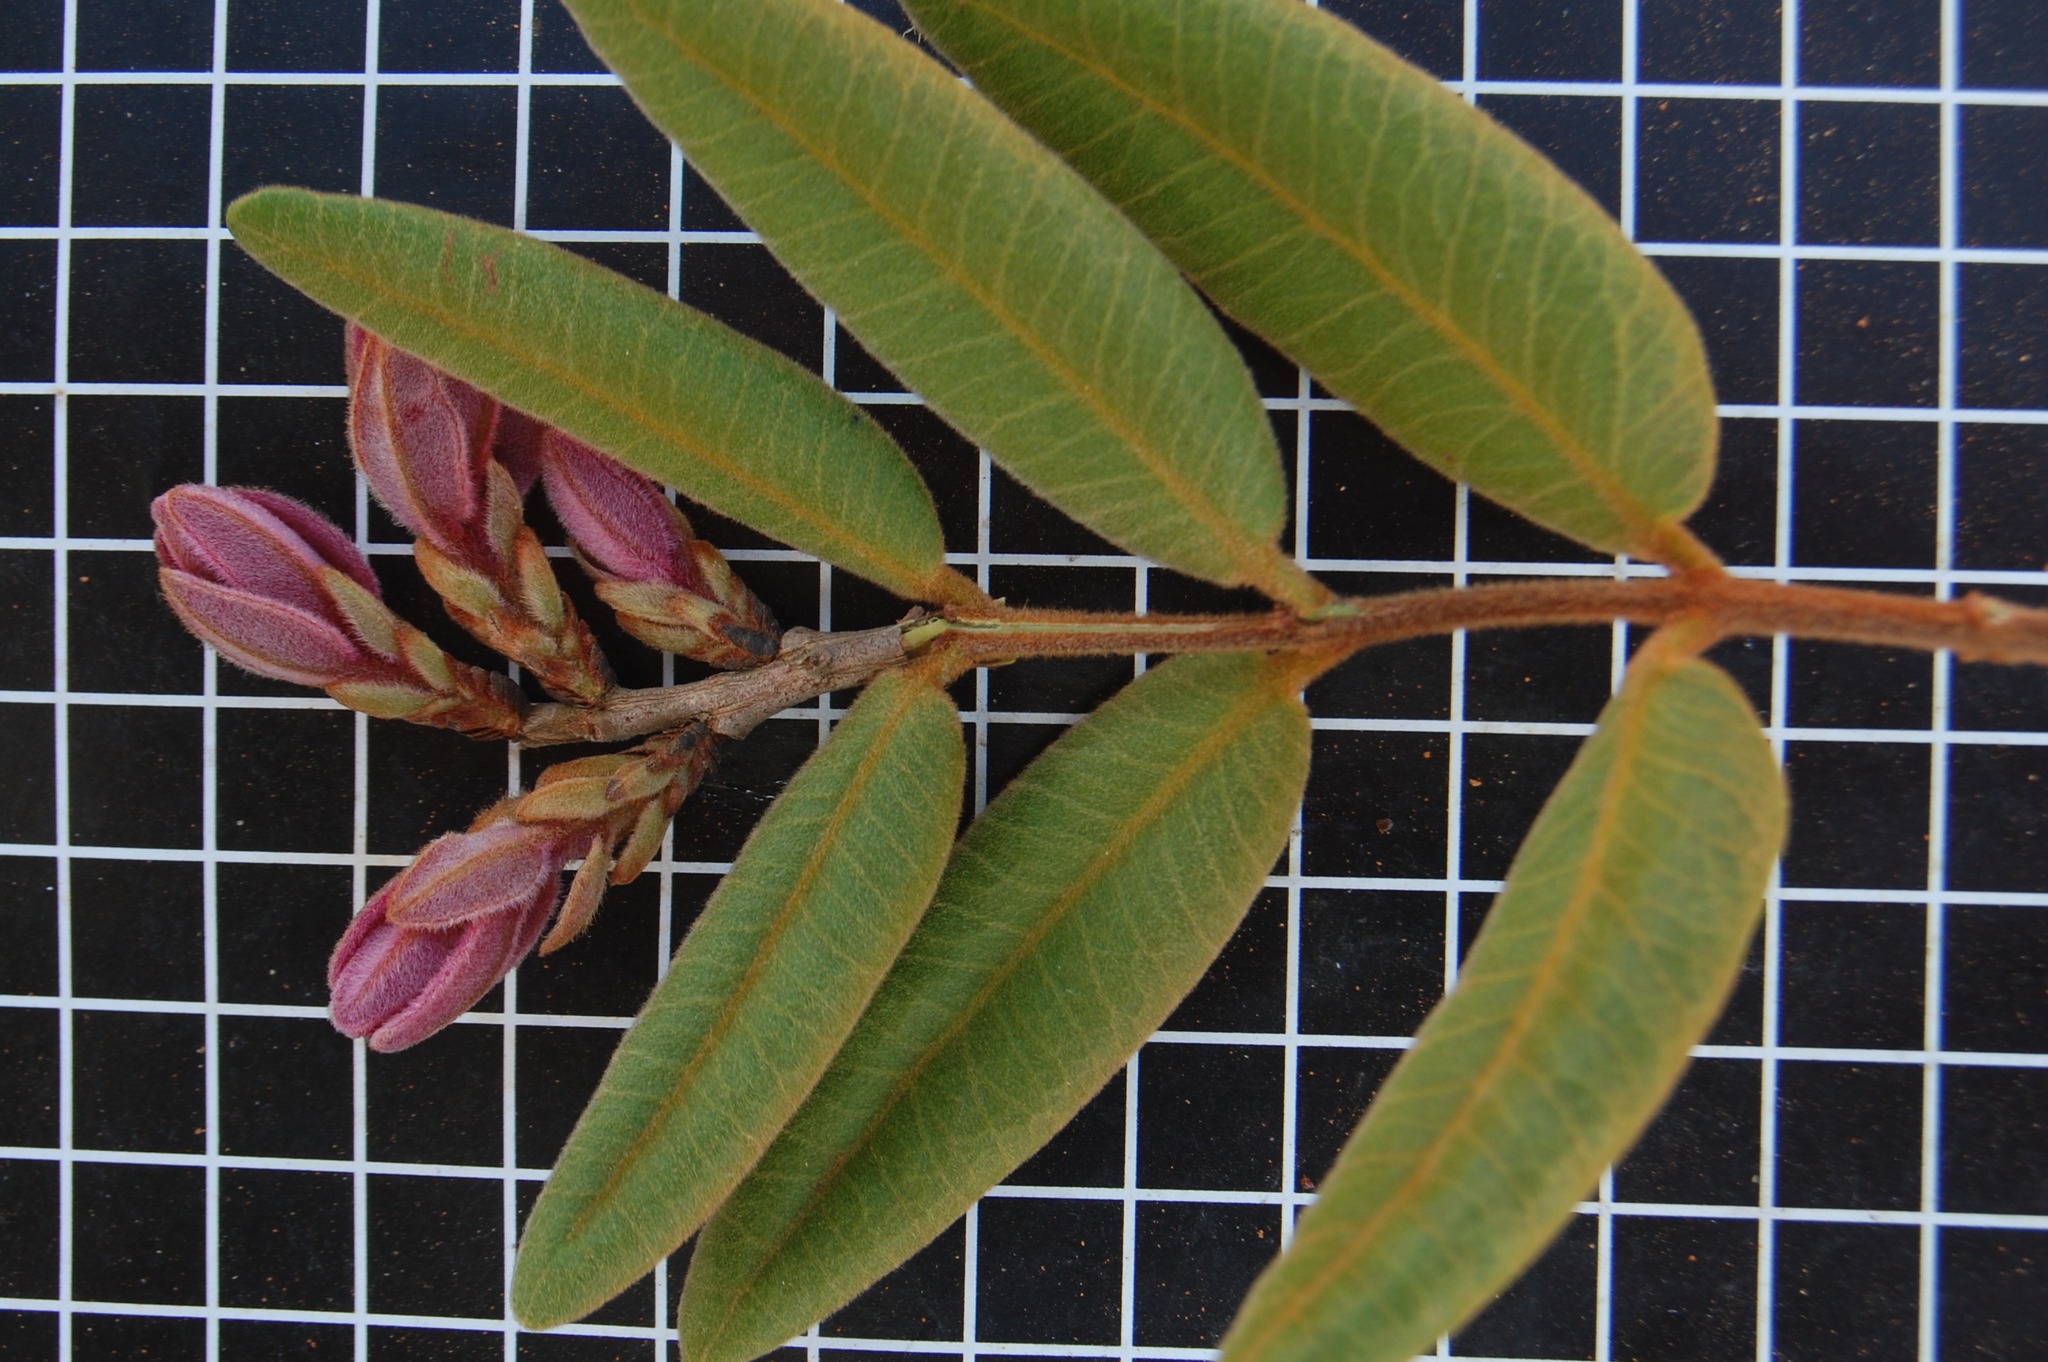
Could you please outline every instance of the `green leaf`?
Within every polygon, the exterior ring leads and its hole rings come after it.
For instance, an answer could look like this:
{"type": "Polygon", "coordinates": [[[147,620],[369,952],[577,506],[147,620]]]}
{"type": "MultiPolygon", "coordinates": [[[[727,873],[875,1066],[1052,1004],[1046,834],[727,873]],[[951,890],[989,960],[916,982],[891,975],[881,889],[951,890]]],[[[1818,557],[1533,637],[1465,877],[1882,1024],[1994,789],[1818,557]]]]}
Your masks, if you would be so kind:
{"type": "Polygon", "coordinates": [[[595,51],[624,79],[631,94],[806,287],[832,307],[865,347],[1027,486],[1120,545],[1215,583],[1250,584],[1296,604],[1320,604],[1328,595],[1274,547],[1286,504],[1272,433],[1240,358],[1193,292],[1152,245],[1074,173],[914,47],[838,0],[566,0],[595,51]]]}
{"type": "Polygon", "coordinates": [[[529,1327],[544,1328],[581,1316],[623,1290],[684,1241],[748,1170],[824,1071],[932,898],[957,824],[964,760],[957,713],[944,694],[900,672],[878,678],[766,814],[675,955],[672,965],[614,1056],[596,1094],[578,1123],[522,1234],[512,1288],[513,1311],[529,1327]]]}
{"type": "Polygon", "coordinates": [[[1242,654],[1180,657],[1154,669],[1056,742],[994,801],[961,841],[928,915],[815,1093],[699,1238],[679,1310],[684,1353],[692,1362],[732,1362],[764,1352],[838,1306],[928,1242],[1055,1133],[1108,1080],[1196,982],[1231,933],[1284,844],[1306,775],[1310,729],[1286,665],[1242,654]]]}
{"type": "Polygon", "coordinates": [[[258,261],[312,298],[500,398],[606,451],[710,508],[912,599],[972,603],[981,593],[944,565],[942,539],[931,496],[907,459],[866,415],[807,371],[709,317],[548,243],[422,207],[273,187],[244,196],[226,215],[235,237],[258,261]]]}
{"type": "Polygon", "coordinates": [[[1533,827],[1449,997],[1425,1023],[1298,1225],[1292,1247],[1256,1284],[1224,1343],[1224,1362],[1389,1362],[1410,1357],[1471,1315],[1542,1250],[1604,1168],[1633,1141],[1669,1092],[1731,989],[1753,931],[1768,875],[1786,827],[1783,785],[1748,702],[1721,671],[1666,644],[1648,644],[1533,827]]]}
{"type": "Polygon", "coordinates": [[[1432,466],[1537,521],[1599,549],[1693,562],[1704,552],[1677,526],[1710,484],[1718,426],[1702,343],[1678,298],[1596,204],[1541,157],[1439,84],[1333,17],[1291,0],[905,0],[918,25],[993,99],[1106,193],[1230,314],[1271,341],[1432,466]]]}

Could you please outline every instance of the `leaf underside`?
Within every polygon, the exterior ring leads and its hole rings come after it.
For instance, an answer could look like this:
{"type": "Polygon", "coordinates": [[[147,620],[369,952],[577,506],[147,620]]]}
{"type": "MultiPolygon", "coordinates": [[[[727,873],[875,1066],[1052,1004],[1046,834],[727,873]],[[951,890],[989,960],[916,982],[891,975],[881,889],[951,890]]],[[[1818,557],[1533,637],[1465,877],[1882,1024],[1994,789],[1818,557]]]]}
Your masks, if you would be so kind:
{"type": "Polygon", "coordinates": [[[838,0],[568,0],[592,47],[625,81],[630,93],[807,288],[833,309],[865,347],[1027,486],[1117,544],[1212,582],[1253,585],[1299,604],[1319,603],[1326,595],[1272,545],[1286,513],[1277,450],[1243,362],[1199,299],[1151,244],[1072,171],[910,44],[838,0]]]}
{"type": "Polygon", "coordinates": [[[1711,664],[1672,657],[1650,644],[1532,828],[1451,993],[1418,1033],[1299,1223],[1291,1248],[1256,1284],[1224,1342],[1224,1362],[1379,1362],[1409,1358],[1470,1316],[1541,1252],[1606,1166],[1626,1149],[1661,1104],[1726,998],[1749,942],[1786,822],[1782,779],[1748,702],[1711,664]]]}
{"type": "Polygon", "coordinates": [[[1711,482],[1718,428],[1711,383],[1698,333],[1676,295],[1598,206],[1548,162],[1436,81],[1333,17],[1290,0],[905,0],[913,19],[986,95],[1082,171],[1232,316],[1279,347],[1427,463],[1536,521],[1599,549],[1653,558],[1711,482]]]}
{"type": "Polygon", "coordinates": [[[611,1061],[597,1093],[580,1119],[522,1234],[512,1288],[513,1309],[523,1323],[540,1329],[582,1316],[629,1286],[684,1241],[746,1172],[825,1069],[930,901],[956,828],[965,762],[957,712],[944,694],[900,672],[878,678],[765,815],[678,950],[668,971],[611,1061]]]}
{"type": "Polygon", "coordinates": [[[546,242],[418,206],[272,187],[238,199],[226,216],[238,242],[265,266],[319,302],[519,408],[575,435],[700,503],[911,599],[971,602],[980,594],[945,566],[940,528],[929,492],[900,449],[858,408],[796,364],[703,314],[546,242]]]}
{"type": "Polygon", "coordinates": [[[768,1350],[835,1308],[914,1253],[1061,1128],[1161,1022],[1221,949],[1282,848],[1307,773],[1309,725],[1283,665],[1248,655],[1181,657],[1155,668],[1055,743],[993,802],[960,842],[928,914],[817,1090],[701,1235],[681,1300],[679,1330],[690,1362],[737,1362],[768,1350]]]}

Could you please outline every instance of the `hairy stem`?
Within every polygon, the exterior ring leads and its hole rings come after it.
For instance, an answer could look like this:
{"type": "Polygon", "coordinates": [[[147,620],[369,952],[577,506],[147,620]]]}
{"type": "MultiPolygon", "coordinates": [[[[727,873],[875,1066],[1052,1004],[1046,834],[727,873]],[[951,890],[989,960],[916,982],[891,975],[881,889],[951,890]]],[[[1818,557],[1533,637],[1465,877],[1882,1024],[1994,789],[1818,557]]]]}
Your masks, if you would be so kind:
{"type": "Polygon", "coordinates": [[[903,628],[893,625],[871,630],[830,634],[795,627],[785,631],[778,657],[758,668],[722,673],[694,683],[658,689],[616,689],[595,708],[553,703],[533,706],[519,739],[530,746],[577,742],[615,742],[703,721],[720,737],[741,738],[774,713],[829,691],[857,686],[906,661],[903,628]]]}
{"type": "Polygon", "coordinates": [[[1233,651],[1297,652],[1331,665],[1361,648],[1450,631],[1627,621],[1652,626],[1684,619],[1711,637],[1775,634],[1931,650],[1946,649],[1965,659],[2048,664],[2048,613],[1973,593],[1954,601],[1744,580],[1710,568],[1632,582],[1590,578],[1529,580],[1341,600],[1304,618],[1284,611],[1230,616],[1133,616],[1019,609],[954,610],[943,616],[914,616],[898,625],[838,635],[790,629],[779,657],[760,668],[662,689],[614,691],[601,706],[535,705],[520,736],[528,745],[629,739],[701,719],[723,736],[740,737],[772,714],[832,690],[851,688],[915,656],[940,681],[977,666],[1032,657],[1233,651]]]}

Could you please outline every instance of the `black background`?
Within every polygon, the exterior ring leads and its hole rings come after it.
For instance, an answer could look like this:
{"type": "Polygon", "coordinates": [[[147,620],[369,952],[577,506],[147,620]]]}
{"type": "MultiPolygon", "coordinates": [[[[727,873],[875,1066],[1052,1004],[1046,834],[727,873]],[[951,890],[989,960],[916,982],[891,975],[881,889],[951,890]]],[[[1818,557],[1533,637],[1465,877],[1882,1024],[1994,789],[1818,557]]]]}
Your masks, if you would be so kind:
{"type": "MultiPolygon", "coordinates": [[[[0,823],[0,1358],[651,1358],[667,1345],[680,1259],[579,1327],[521,1336],[502,1308],[510,1241],[610,1047],[748,827],[837,710],[774,721],[686,809],[657,871],[614,895],[595,931],[414,1052],[370,1058],[324,1021],[324,955],[355,905],[415,848],[539,769],[533,757],[364,719],[208,659],[161,607],[148,551],[148,498],[177,481],[259,482],[309,500],[371,543],[393,600],[460,653],[386,519],[357,491],[341,439],[339,324],[268,278],[217,228],[223,202],[266,181],[379,192],[538,231],[717,315],[860,394],[931,480],[955,563],[1013,601],[1113,609],[1216,607],[1217,592],[1121,556],[989,469],[812,303],[605,78],[552,1],[456,0],[13,0],[0,31],[0,598],[0,729],[10,790],[0,823]]],[[[2014,1359],[2035,1355],[2048,1300],[2048,698],[2042,673],[1765,639],[1719,650],[1781,742],[1797,805],[1791,845],[1743,986],[1668,1110],[1525,1280],[1449,1342],[1451,1355],[1532,1358],[2014,1359]]],[[[2035,0],[1805,0],[1793,21],[1764,0],[1325,0],[1546,150],[1645,243],[1700,317],[1726,405],[1722,475],[1697,525],[1731,563],[1770,576],[2048,602],[2048,17],[2035,0]]],[[[815,1357],[962,1356],[974,1342],[1024,1356],[1172,1357],[1211,1346],[1468,943],[1527,823],[1611,688],[1620,637],[1586,629],[1418,642],[1362,655],[1312,689],[1318,752],[1298,839],[1215,970],[1132,1067],[976,1212],[799,1346],[815,1357]]],[[[1614,570],[1425,472],[1266,349],[1245,345],[1303,503],[1287,531],[1306,562],[1344,591],[1373,592],[1515,574],[1614,570]]],[[[1131,674],[1128,664],[1040,662],[980,675],[961,689],[979,800],[1131,674]]],[[[711,516],[698,517],[787,623],[851,628],[892,618],[898,604],[711,516]]],[[[605,639],[627,680],[651,684],[675,671],[612,633],[605,639]]]]}

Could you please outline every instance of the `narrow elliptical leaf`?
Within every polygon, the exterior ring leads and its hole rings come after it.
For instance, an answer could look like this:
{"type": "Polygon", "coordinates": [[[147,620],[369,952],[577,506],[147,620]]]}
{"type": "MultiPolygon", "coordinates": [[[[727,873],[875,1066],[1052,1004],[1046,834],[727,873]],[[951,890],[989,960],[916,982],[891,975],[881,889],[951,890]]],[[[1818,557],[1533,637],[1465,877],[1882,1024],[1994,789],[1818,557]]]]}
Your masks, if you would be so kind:
{"type": "Polygon", "coordinates": [[[973,603],[981,594],[944,564],[941,534],[929,492],[907,459],[865,414],[805,369],[701,313],[546,242],[423,207],[271,187],[240,198],[227,212],[236,240],[261,263],[317,301],[515,406],[592,444],[719,512],[912,599],[973,603]]]}
{"type": "Polygon", "coordinates": [[[1713,392],[1698,334],[1674,293],[1595,203],[1540,156],[1439,84],[1336,18],[1293,0],[905,0],[917,23],[991,98],[1096,183],[1230,314],[1269,339],[1431,465],[1540,522],[1597,548],[1668,561],[1697,561],[1702,552],[1676,525],[1699,501],[1711,480],[1717,431],[1713,392]]]}
{"type": "Polygon", "coordinates": [[[1296,604],[1320,604],[1328,595],[1273,547],[1286,509],[1276,448],[1245,367],[1215,321],[1161,253],[1077,175],[917,49],[839,0],[567,0],[595,51],[624,79],[631,94],[806,287],[832,307],[865,347],[1029,487],[1118,544],[1215,583],[1249,584],[1296,604]]]}
{"type": "Polygon", "coordinates": [[[612,1061],[524,1228],[512,1286],[512,1305],[521,1322],[541,1329],[581,1316],[623,1290],[684,1241],[747,1171],[823,1072],[931,899],[957,823],[964,759],[957,714],[942,692],[897,672],[877,679],[763,818],[689,934],[612,1061]]]}
{"type": "Polygon", "coordinates": [[[1224,1343],[1224,1362],[1390,1362],[1411,1357],[1471,1315],[1543,1249],[1607,1165],[1631,1143],[1665,1098],[1728,995],[1756,923],[1770,866],[1785,833],[1785,801],[1780,776],[1748,702],[1721,671],[1654,638],[1632,663],[1622,688],[1531,829],[1451,994],[1420,1030],[1298,1225],[1291,1249],[1256,1284],[1224,1343]]]}
{"type": "Polygon", "coordinates": [[[1283,846],[1306,775],[1310,729],[1285,663],[1241,655],[1178,658],[1152,670],[1054,744],[995,800],[960,842],[928,914],[815,1093],[701,1235],[679,1309],[683,1352],[690,1362],[734,1362],[761,1354],[836,1307],[915,1252],[1062,1127],[1161,1022],[1221,949],[1283,846]]]}

